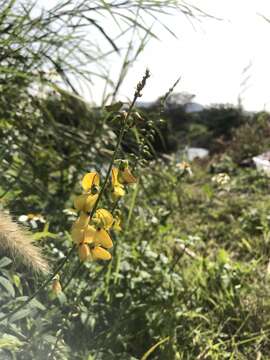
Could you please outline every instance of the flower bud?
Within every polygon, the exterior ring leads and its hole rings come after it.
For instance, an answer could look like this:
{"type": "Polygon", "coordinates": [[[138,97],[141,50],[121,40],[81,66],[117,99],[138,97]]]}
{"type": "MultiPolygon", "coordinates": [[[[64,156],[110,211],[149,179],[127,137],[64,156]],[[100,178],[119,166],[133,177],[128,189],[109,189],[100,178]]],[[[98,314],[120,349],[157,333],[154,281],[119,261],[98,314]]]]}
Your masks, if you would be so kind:
{"type": "Polygon", "coordinates": [[[79,251],[78,249],[79,255],[79,257],[82,262],[86,261],[90,255],[90,249],[88,245],[86,244],[83,244],[79,245],[79,251]]]}

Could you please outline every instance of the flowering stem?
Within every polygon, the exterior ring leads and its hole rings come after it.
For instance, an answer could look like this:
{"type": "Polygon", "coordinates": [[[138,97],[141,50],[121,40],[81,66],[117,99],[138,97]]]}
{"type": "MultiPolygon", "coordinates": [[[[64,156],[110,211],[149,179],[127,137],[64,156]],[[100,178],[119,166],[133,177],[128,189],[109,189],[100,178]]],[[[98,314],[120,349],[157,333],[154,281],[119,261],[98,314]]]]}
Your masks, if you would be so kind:
{"type": "Polygon", "coordinates": [[[131,104],[130,105],[123,123],[114,152],[111,159],[109,167],[107,171],[105,179],[103,183],[96,202],[92,210],[90,215],[90,219],[92,219],[93,215],[94,215],[100,200],[110,176],[112,168],[118,152],[121,143],[126,129],[126,125],[129,118],[131,114],[133,108],[138,98],[141,97],[141,91],[144,87],[147,79],[148,78],[150,77],[150,73],[147,69],[146,72],[141,82],[138,83],[134,97],[131,104]]]}
{"type": "MultiPolygon", "coordinates": [[[[90,214],[90,219],[92,219],[97,209],[100,200],[102,196],[108,182],[114,162],[116,158],[118,151],[125,133],[126,127],[127,122],[131,114],[133,108],[138,98],[141,97],[141,92],[143,89],[146,83],[146,81],[150,76],[149,70],[146,70],[145,74],[141,82],[138,83],[136,89],[133,99],[129,107],[121,128],[117,143],[115,147],[114,152],[111,159],[109,167],[106,174],[104,182],[102,184],[101,189],[98,195],[98,197],[90,214]]],[[[75,271],[74,271],[67,282],[64,287],[64,290],[69,284],[74,276],[80,268],[82,264],[81,262],[79,266],[75,271]]],[[[117,206],[118,202],[118,201],[117,201],[112,211],[112,214],[117,206]]]]}
{"type": "MultiPolygon", "coordinates": [[[[110,176],[112,168],[118,152],[121,143],[126,129],[126,125],[137,99],[141,97],[141,93],[146,83],[146,81],[150,76],[149,70],[146,70],[145,74],[141,82],[138,83],[136,89],[132,103],[130,105],[124,120],[112,158],[103,183],[97,199],[93,208],[90,214],[90,220],[94,215],[97,209],[99,202],[104,191],[110,176]]],[[[65,259],[61,262],[52,275],[48,277],[28,299],[26,302],[14,308],[14,310],[0,318],[0,322],[4,321],[5,319],[9,318],[31,302],[35,298],[39,292],[47,286],[64,266],[72,254],[75,249],[76,245],[74,244],[68,253],[65,259]]],[[[67,287],[75,274],[74,272],[64,287],[67,287]]]]}

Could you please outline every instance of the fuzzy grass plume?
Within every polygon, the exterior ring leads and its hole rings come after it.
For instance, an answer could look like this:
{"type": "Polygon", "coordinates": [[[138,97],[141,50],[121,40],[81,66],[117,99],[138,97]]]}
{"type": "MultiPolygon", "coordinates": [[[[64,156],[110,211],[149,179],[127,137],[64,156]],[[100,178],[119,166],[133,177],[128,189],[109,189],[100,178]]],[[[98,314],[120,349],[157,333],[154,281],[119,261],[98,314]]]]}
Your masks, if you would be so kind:
{"type": "Polygon", "coordinates": [[[7,214],[0,212],[0,253],[2,252],[15,259],[18,263],[22,264],[37,272],[49,273],[49,266],[46,260],[42,254],[40,249],[36,246],[32,244],[32,240],[30,234],[16,223],[12,221],[11,217],[7,214]]]}

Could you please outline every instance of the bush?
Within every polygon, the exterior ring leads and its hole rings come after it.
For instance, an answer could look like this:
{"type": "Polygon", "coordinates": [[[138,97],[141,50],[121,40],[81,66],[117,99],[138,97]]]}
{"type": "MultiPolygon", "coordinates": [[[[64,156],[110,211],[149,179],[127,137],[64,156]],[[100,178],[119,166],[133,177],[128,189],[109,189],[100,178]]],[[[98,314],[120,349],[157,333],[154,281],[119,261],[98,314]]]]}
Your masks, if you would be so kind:
{"type": "Polygon", "coordinates": [[[270,147],[270,119],[268,113],[262,112],[264,113],[259,113],[247,121],[241,126],[233,131],[233,138],[228,148],[228,152],[235,162],[242,163],[243,161],[250,162],[253,156],[259,155],[263,152],[268,151],[270,147]]]}

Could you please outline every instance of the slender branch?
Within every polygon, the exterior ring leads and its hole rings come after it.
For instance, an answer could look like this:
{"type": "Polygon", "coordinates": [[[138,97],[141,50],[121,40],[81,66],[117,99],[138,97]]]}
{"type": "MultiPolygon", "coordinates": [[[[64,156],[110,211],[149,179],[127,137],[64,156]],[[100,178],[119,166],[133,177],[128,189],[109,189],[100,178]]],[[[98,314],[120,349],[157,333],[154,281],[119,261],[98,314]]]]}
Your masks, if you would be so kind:
{"type": "Polygon", "coordinates": [[[81,268],[83,264],[83,263],[81,260],[74,270],[69,278],[64,285],[63,287],[62,285],[62,291],[64,291],[68,286],[72,280],[79,271],[81,268]]]}
{"type": "Polygon", "coordinates": [[[109,167],[107,171],[105,179],[103,183],[96,202],[90,214],[90,219],[92,219],[93,215],[94,215],[100,200],[110,176],[112,168],[118,152],[121,143],[126,129],[126,125],[129,118],[131,114],[133,108],[138,98],[142,96],[141,92],[146,84],[146,80],[150,77],[150,73],[148,69],[147,69],[143,78],[141,82],[138,83],[136,89],[133,100],[132,101],[127,112],[127,114],[123,122],[122,128],[121,128],[117,143],[113,154],[111,160],[109,167]]]}

